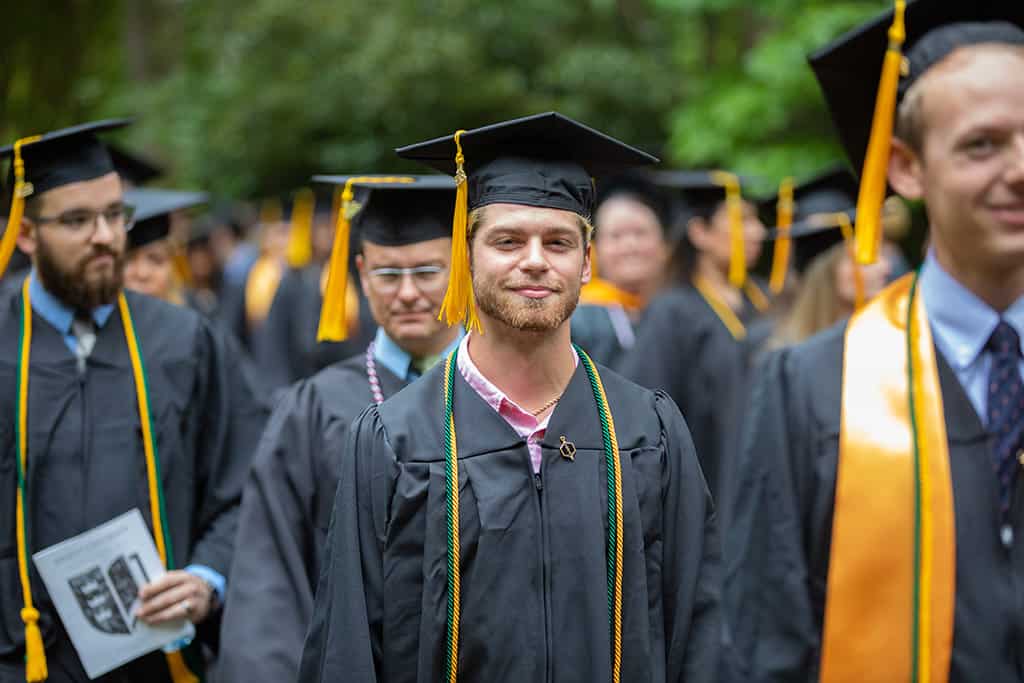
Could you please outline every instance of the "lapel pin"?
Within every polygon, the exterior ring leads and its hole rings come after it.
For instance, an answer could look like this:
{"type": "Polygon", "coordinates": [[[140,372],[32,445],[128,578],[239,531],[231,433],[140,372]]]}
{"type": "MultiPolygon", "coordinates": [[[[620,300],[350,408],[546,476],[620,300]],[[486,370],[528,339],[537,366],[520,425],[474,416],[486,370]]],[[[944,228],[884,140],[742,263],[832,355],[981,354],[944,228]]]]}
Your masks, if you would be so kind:
{"type": "Polygon", "coordinates": [[[576,448],[574,444],[566,439],[564,435],[560,437],[560,443],[559,450],[563,458],[572,461],[574,461],[576,453],[576,448]]]}

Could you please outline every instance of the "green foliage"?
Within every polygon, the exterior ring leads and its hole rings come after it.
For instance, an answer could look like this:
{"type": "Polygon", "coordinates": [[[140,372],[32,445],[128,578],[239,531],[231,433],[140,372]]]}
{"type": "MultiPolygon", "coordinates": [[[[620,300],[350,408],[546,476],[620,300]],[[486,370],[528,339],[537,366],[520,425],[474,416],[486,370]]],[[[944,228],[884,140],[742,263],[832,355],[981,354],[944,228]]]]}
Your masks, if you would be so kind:
{"type": "Polygon", "coordinates": [[[45,9],[16,9],[0,33],[15,66],[0,68],[0,124],[4,139],[100,116],[138,114],[140,123],[127,134],[129,143],[170,163],[173,182],[239,197],[283,193],[306,183],[313,172],[417,171],[394,156],[396,146],[515,116],[556,109],[655,152],[675,165],[720,165],[772,178],[808,173],[839,154],[805,54],[888,4],[888,0],[583,0],[577,2],[469,0],[393,0],[383,3],[319,0],[127,0],[105,4],[55,0],[45,9]]]}

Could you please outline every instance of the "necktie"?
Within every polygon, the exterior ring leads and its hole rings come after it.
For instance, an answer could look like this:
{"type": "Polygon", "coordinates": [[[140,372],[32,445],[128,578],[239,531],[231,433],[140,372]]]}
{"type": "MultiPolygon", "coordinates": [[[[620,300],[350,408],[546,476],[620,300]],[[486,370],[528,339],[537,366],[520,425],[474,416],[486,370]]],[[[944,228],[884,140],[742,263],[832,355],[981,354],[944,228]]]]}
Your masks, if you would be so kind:
{"type": "Polygon", "coordinates": [[[1024,433],[1024,387],[1019,368],[1021,353],[1019,334],[1006,321],[1000,320],[986,346],[991,354],[992,363],[989,378],[987,412],[989,432],[993,440],[993,464],[999,481],[1001,510],[1005,516],[1008,512],[1017,464],[1017,455],[1021,450],[1024,433]]]}
{"type": "Polygon", "coordinates": [[[96,341],[95,324],[90,316],[76,314],[72,324],[72,331],[75,337],[76,342],[75,347],[75,356],[77,360],[78,368],[80,372],[84,371],[86,361],[95,346],[96,341]]]}
{"type": "Polygon", "coordinates": [[[442,355],[433,355],[425,357],[412,359],[411,364],[411,368],[417,375],[421,376],[424,374],[440,361],[442,355]]]}

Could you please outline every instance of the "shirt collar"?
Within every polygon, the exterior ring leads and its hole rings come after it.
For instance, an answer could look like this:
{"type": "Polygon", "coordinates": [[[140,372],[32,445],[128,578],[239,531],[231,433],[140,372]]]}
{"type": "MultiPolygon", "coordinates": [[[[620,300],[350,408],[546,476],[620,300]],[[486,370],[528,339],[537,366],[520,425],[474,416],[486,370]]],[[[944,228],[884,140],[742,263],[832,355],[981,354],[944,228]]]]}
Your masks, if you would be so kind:
{"type": "Polygon", "coordinates": [[[956,371],[966,369],[978,358],[1001,318],[1013,326],[1020,336],[1024,337],[1024,297],[1019,298],[1001,316],[942,268],[930,249],[920,272],[919,286],[936,342],[940,350],[956,371]]]}
{"type": "MultiPolygon", "coordinates": [[[[51,294],[42,284],[38,278],[34,268],[30,275],[30,282],[29,286],[32,309],[62,334],[70,334],[74,313],[72,309],[51,294]]],[[[93,308],[92,317],[98,328],[104,326],[114,309],[113,304],[106,304],[93,308]]]]}
{"type": "MultiPolygon", "coordinates": [[[[374,339],[374,358],[378,363],[386,368],[393,374],[404,381],[413,379],[412,363],[414,358],[386,334],[383,327],[378,327],[374,339]]],[[[442,357],[446,356],[457,347],[465,333],[460,329],[456,337],[443,352],[442,357]]]]}

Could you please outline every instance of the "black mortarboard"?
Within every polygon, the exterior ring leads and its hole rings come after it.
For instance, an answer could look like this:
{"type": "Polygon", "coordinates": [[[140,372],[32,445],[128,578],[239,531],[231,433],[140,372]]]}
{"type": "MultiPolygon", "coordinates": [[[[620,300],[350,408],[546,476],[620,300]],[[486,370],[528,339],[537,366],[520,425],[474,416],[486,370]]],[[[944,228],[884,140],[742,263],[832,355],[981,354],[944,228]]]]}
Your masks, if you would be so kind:
{"type": "MultiPolygon", "coordinates": [[[[450,177],[438,175],[407,176],[414,182],[392,182],[378,183],[354,182],[357,195],[350,206],[353,238],[384,246],[401,246],[451,236],[452,216],[452,203],[455,191],[455,183],[450,177]]],[[[312,181],[343,186],[351,176],[322,175],[313,177],[312,181]]]]}
{"type": "MultiPolygon", "coordinates": [[[[465,158],[464,170],[468,180],[467,206],[469,210],[495,203],[509,203],[568,210],[588,218],[592,215],[594,200],[593,178],[618,173],[628,168],[657,163],[659,159],[553,111],[503,122],[463,132],[458,139],[465,158]]],[[[403,147],[396,150],[399,157],[419,161],[453,177],[457,173],[455,135],[451,135],[403,147]]]]}
{"type": "Polygon", "coordinates": [[[451,268],[448,287],[442,307],[442,315],[450,325],[465,322],[470,329],[481,329],[476,314],[469,263],[467,216],[470,210],[497,203],[507,203],[570,211],[589,219],[593,212],[595,195],[594,178],[620,173],[630,168],[657,163],[659,159],[555,112],[549,112],[503,122],[396,149],[399,156],[418,161],[455,177],[457,189],[453,217],[451,268]]]}
{"type": "Polygon", "coordinates": [[[131,123],[126,118],[88,123],[18,140],[12,145],[0,147],[0,159],[10,158],[8,189],[11,195],[11,202],[6,229],[0,243],[0,278],[2,276],[13,252],[23,214],[25,198],[72,183],[95,179],[116,171],[105,145],[97,137],[98,133],[123,127],[131,123]]]}
{"type": "Polygon", "coordinates": [[[690,244],[685,235],[685,227],[689,219],[696,217],[709,219],[724,202],[729,209],[730,239],[730,282],[737,287],[743,285],[746,279],[746,257],[743,232],[743,199],[742,188],[752,180],[729,172],[713,170],[675,170],[651,173],[651,178],[657,185],[671,190],[676,194],[679,206],[677,223],[683,232],[680,242],[685,247],[690,244]]]}
{"type": "Polygon", "coordinates": [[[154,161],[146,157],[117,144],[105,143],[115,168],[123,180],[134,186],[141,186],[164,175],[166,170],[154,161]]]}
{"type": "Polygon", "coordinates": [[[800,222],[815,214],[832,214],[840,212],[851,212],[856,206],[858,186],[855,176],[844,166],[837,164],[818,173],[794,187],[794,221],[800,222]]]}
{"type": "Polygon", "coordinates": [[[204,193],[147,188],[132,188],[125,191],[124,199],[126,204],[134,207],[134,226],[128,231],[127,244],[129,249],[134,249],[167,237],[171,227],[171,214],[176,211],[192,208],[208,201],[208,196],[204,193]]]}
{"type": "Polygon", "coordinates": [[[857,208],[862,220],[857,229],[857,259],[865,263],[875,260],[880,242],[881,205],[886,193],[886,175],[895,108],[911,86],[933,66],[960,47],[990,43],[1024,45],[1024,2],[1016,0],[919,0],[906,4],[904,13],[902,0],[897,0],[896,10],[881,15],[845,35],[811,56],[809,60],[822,89],[840,139],[855,170],[861,174],[862,184],[857,208]],[[900,52],[905,45],[905,58],[900,52]]]}
{"type": "Polygon", "coordinates": [[[343,341],[347,335],[345,303],[348,284],[348,262],[351,221],[355,220],[363,239],[388,246],[404,245],[450,235],[451,205],[456,183],[445,176],[319,175],[312,178],[315,182],[340,185],[342,189],[335,233],[317,336],[317,341],[343,341]]]}

